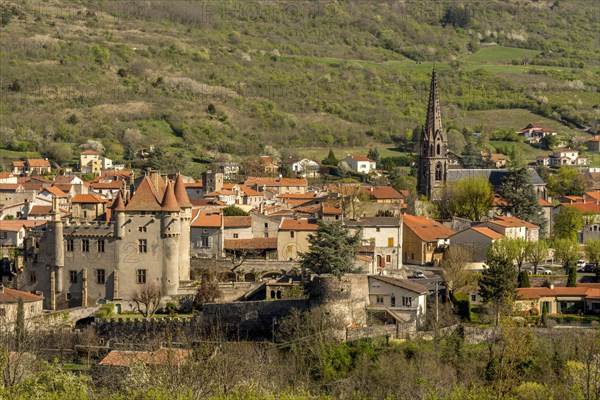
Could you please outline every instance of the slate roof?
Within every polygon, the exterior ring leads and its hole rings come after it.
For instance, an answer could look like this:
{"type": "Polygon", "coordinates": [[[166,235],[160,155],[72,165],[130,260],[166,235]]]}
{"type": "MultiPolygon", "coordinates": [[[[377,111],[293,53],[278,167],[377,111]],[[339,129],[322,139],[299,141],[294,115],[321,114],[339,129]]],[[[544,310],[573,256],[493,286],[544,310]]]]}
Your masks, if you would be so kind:
{"type": "MultiPolygon", "coordinates": [[[[449,169],[447,172],[447,181],[455,181],[468,178],[482,177],[488,179],[492,186],[499,187],[503,184],[503,179],[509,171],[505,169],[449,169]]],[[[528,171],[530,179],[530,183],[534,185],[544,185],[545,183],[534,168],[528,168],[528,171]]]]}
{"type": "Polygon", "coordinates": [[[398,279],[385,276],[375,275],[369,275],[370,278],[384,282],[419,294],[424,294],[428,293],[428,289],[424,285],[405,279],[398,279]]]}

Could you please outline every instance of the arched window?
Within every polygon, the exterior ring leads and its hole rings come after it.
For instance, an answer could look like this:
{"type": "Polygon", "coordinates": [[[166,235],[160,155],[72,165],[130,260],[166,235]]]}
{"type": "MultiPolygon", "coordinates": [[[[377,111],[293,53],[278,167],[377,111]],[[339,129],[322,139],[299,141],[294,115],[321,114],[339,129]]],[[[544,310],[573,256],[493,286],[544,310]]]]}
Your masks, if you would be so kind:
{"type": "Polygon", "coordinates": [[[442,179],[442,166],[441,162],[439,162],[436,164],[435,171],[435,180],[437,181],[441,181],[442,179]]]}

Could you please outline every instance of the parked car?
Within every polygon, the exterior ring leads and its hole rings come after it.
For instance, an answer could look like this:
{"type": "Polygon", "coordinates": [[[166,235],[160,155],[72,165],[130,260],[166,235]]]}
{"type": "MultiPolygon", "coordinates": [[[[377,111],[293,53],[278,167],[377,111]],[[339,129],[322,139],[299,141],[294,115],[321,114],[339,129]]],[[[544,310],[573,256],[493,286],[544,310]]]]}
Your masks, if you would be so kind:
{"type": "Polygon", "coordinates": [[[583,269],[583,272],[589,273],[593,273],[596,272],[597,268],[596,264],[591,263],[586,263],[583,269]]]}
{"type": "MultiPolygon", "coordinates": [[[[553,273],[554,272],[544,267],[537,267],[537,274],[542,275],[552,275],[553,273]]],[[[532,268],[529,272],[533,274],[535,270],[532,268]]]]}
{"type": "Polygon", "coordinates": [[[408,278],[413,279],[421,279],[426,278],[424,274],[421,270],[415,270],[411,276],[408,278]]]}
{"type": "Polygon", "coordinates": [[[577,269],[584,268],[586,264],[585,261],[586,260],[578,260],[576,266],[577,269]]]}

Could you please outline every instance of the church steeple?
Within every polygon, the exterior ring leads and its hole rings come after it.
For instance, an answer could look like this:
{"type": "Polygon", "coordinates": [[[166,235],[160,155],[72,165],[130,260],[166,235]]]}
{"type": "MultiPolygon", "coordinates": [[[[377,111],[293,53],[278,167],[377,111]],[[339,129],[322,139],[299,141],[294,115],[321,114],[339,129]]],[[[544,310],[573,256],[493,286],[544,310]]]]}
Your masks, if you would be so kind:
{"type": "Polygon", "coordinates": [[[445,183],[448,163],[447,154],[447,137],[442,125],[441,110],[438,93],[438,85],[436,71],[433,69],[431,80],[426,120],[419,142],[419,154],[417,186],[417,192],[431,200],[439,199],[445,183]]]}
{"type": "Polygon", "coordinates": [[[426,133],[429,138],[433,139],[437,131],[443,130],[442,126],[441,113],[438,92],[436,71],[433,69],[430,87],[428,106],[425,128],[426,133]]]}

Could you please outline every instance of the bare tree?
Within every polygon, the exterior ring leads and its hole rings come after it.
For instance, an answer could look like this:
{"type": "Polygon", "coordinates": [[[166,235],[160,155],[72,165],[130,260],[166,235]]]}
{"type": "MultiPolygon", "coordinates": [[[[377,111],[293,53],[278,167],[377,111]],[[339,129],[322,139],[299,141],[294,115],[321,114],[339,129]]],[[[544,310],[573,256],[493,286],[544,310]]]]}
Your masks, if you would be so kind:
{"type": "Polygon", "coordinates": [[[162,297],[162,292],[160,288],[156,285],[152,284],[146,284],[139,289],[135,294],[133,299],[136,304],[136,307],[145,319],[149,320],[156,312],[160,304],[162,297]]]}
{"type": "Polygon", "coordinates": [[[469,255],[466,248],[455,246],[451,246],[446,251],[440,265],[442,278],[445,280],[447,289],[446,292],[447,299],[453,291],[465,286],[468,282],[469,273],[466,270],[466,266],[469,259],[469,255]]]}

